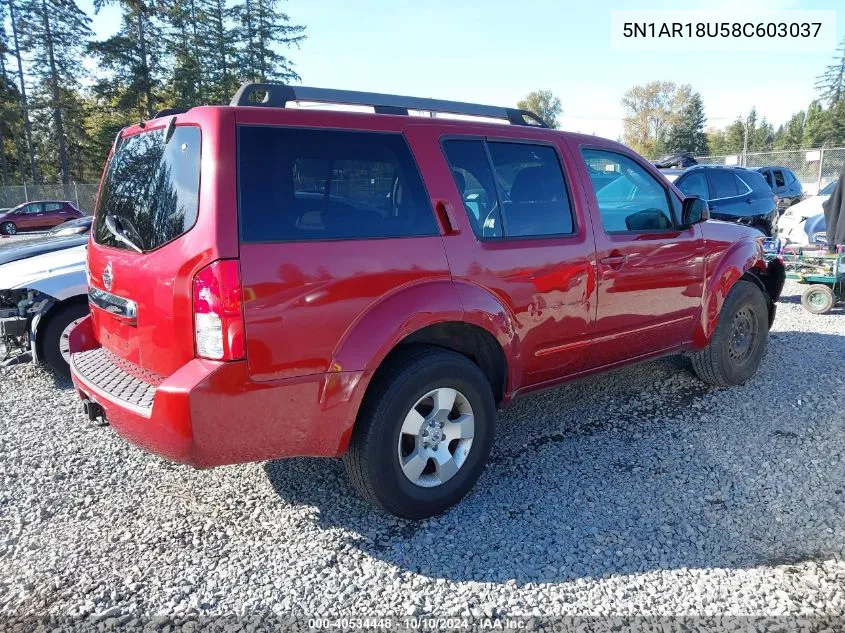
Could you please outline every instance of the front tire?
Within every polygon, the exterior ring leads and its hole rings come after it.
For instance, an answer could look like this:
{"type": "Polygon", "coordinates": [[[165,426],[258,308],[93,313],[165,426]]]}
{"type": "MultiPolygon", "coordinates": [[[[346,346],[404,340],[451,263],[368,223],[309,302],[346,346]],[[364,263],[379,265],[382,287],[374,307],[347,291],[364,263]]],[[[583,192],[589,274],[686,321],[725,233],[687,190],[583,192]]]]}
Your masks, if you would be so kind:
{"type": "Polygon", "coordinates": [[[406,519],[422,519],[442,513],[466,495],[476,482],[486,464],[495,431],[496,409],[491,386],[478,366],[460,354],[431,347],[418,347],[398,352],[379,373],[365,398],[344,462],[352,484],[362,497],[390,513],[406,519]]]}
{"type": "Polygon", "coordinates": [[[695,372],[702,381],[717,386],[733,386],[742,384],[756,373],[764,352],[769,328],[767,300],[758,286],[750,281],[740,280],[731,289],[722,308],[717,326],[706,348],[691,353],[692,366],[695,372]]]}
{"type": "Polygon", "coordinates": [[[82,303],[73,303],[63,306],[57,306],[55,314],[50,315],[43,331],[43,338],[41,345],[44,360],[55,373],[66,378],[70,378],[68,338],[71,329],[89,313],[88,305],[82,303]]]}
{"type": "Polygon", "coordinates": [[[0,223],[0,233],[7,235],[16,235],[18,231],[17,230],[17,226],[12,222],[6,222],[0,223]]]}

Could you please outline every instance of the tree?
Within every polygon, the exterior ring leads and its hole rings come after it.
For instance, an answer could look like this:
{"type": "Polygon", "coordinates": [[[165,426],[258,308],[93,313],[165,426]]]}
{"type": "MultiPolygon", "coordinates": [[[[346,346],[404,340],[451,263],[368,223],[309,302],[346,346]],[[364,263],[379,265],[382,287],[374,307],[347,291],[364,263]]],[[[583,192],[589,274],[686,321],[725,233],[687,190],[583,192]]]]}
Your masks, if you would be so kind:
{"type": "Polygon", "coordinates": [[[12,51],[16,61],[18,74],[20,99],[24,132],[29,160],[29,166],[31,179],[34,184],[39,184],[40,178],[36,166],[35,150],[32,135],[32,131],[23,66],[23,60],[19,34],[19,24],[16,12],[15,0],[8,0],[11,27],[13,36],[13,47],[12,51]]]}
{"type": "Polygon", "coordinates": [[[89,50],[97,59],[101,67],[108,72],[94,86],[95,95],[116,101],[117,106],[128,111],[133,110],[137,118],[151,118],[164,101],[161,73],[164,67],[165,49],[161,29],[158,20],[159,5],[145,0],[95,0],[95,9],[99,11],[106,4],[118,4],[122,10],[122,22],[118,33],[105,40],[91,43],[89,50]]]}
{"type": "Polygon", "coordinates": [[[226,8],[224,0],[198,0],[198,14],[202,17],[199,21],[200,54],[208,62],[206,71],[207,97],[210,103],[227,103],[237,89],[239,80],[235,71],[236,50],[235,45],[235,32],[229,25],[230,10],[226,8]]]}
{"type": "Polygon", "coordinates": [[[644,85],[634,86],[625,93],[621,102],[626,111],[623,136],[626,144],[645,156],[654,157],[660,152],[667,150],[666,141],[670,127],[680,119],[681,114],[687,106],[693,94],[690,86],[685,84],[680,86],[668,81],[654,81],[644,85]]]}
{"type": "Polygon", "coordinates": [[[802,110],[792,116],[787,123],[781,126],[775,135],[773,145],[774,149],[780,150],[797,149],[801,147],[806,112],[802,110]]]}
{"type": "Polygon", "coordinates": [[[549,90],[538,90],[530,92],[524,99],[517,102],[517,108],[530,111],[537,115],[550,128],[555,129],[559,128],[558,118],[562,112],[561,100],[549,90]]]}
{"type": "Polygon", "coordinates": [[[244,3],[233,5],[232,14],[236,26],[233,32],[238,46],[238,66],[242,80],[258,82],[299,80],[300,78],[293,68],[293,63],[278,51],[279,47],[298,46],[304,38],[304,26],[290,24],[289,16],[279,9],[280,0],[244,0],[244,3]]]}
{"type": "Polygon", "coordinates": [[[817,78],[816,89],[819,91],[821,100],[825,102],[831,107],[838,103],[845,98],[845,38],[837,49],[837,53],[833,63],[826,67],[825,71],[817,78]]]}
{"type": "Polygon", "coordinates": [[[196,0],[160,0],[160,9],[168,27],[165,31],[165,41],[172,57],[173,67],[168,84],[170,102],[176,107],[190,107],[204,102],[204,58],[200,51],[199,22],[203,16],[198,12],[196,0]]]}
{"type": "Polygon", "coordinates": [[[52,128],[47,132],[55,141],[57,156],[59,180],[66,185],[70,182],[70,168],[63,110],[65,105],[61,97],[79,85],[79,80],[83,73],[81,59],[87,41],[91,34],[89,17],[78,8],[74,0],[26,0],[22,6],[21,32],[26,50],[30,51],[31,57],[30,75],[37,90],[51,106],[52,128]]]}
{"type": "Polygon", "coordinates": [[[832,135],[832,131],[828,115],[820,102],[815,101],[808,106],[806,122],[803,129],[802,140],[802,146],[805,148],[815,148],[824,146],[832,135]]]}
{"type": "Polygon", "coordinates": [[[665,134],[656,148],[657,152],[687,152],[700,156],[708,153],[708,140],[704,130],[706,119],[703,102],[699,93],[691,93],[687,100],[683,93],[676,95],[676,99],[686,99],[686,103],[681,109],[676,119],[671,121],[665,134]]]}

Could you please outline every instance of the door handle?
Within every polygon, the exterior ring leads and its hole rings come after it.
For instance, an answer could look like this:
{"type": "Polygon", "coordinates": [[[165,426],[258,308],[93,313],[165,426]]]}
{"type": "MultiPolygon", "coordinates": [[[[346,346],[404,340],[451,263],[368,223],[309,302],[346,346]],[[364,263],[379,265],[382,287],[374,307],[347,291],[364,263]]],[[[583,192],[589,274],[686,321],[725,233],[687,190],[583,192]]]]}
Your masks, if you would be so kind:
{"type": "Polygon", "coordinates": [[[601,263],[615,270],[621,269],[628,259],[627,256],[622,254],[617,251],[613,251],[609,256],[600,259],[601,263]]]}

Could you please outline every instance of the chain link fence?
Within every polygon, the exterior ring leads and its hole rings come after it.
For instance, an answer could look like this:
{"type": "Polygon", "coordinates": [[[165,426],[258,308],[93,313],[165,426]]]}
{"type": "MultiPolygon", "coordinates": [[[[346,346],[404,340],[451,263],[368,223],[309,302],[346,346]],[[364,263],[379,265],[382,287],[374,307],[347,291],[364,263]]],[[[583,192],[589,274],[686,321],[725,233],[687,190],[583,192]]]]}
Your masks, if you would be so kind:
{"type": "Polygon", "coordinates": [[[751,168],[774,166],[786,167],[794,172],[806,193],[814,194],[829,183],[839,178],[845,164],[845,148],[821,148],[781,151],[757,152],[734,155],[704,156],[695,158],[701,164],[735,165],[751,168]]]}
{"type": "Polygon", "coordinates": [[[46,185],[28,185],[0,187],[0,208],[11,208],[26,202],[44,200],[64,200],[72,202],[82,212],[90,215],[93,211],[98,184],[86,184],[72,183],[65,185],[60,184],[46,185]]]}

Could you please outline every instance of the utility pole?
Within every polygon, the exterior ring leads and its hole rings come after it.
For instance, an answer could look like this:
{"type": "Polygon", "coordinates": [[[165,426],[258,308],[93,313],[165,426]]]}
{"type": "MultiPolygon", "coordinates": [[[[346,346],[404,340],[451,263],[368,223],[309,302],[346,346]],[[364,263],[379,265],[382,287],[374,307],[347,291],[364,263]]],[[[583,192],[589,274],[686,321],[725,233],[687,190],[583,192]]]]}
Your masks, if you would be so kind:
{"type": "Polygon", "coordinates": [[[748,137],[748,118],[746,115],[744,118],[744,134],[742,156],[742,166],[745,167],[747,163],[748,137]]]}

